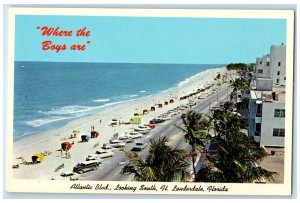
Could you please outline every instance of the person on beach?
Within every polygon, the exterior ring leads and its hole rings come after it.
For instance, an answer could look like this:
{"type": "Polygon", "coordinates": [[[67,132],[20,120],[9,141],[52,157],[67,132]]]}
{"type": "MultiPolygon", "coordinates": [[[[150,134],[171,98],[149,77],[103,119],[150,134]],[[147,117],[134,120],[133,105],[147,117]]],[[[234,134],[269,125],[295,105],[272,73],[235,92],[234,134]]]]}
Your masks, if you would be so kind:
{"type": "Polygon", "coordinates": [[[66,150],[65,155],[67,159],[69,158],[69,154],[68,150],[66,150]]]}
{"type": "Polygon", "coordinates": [[[100,126],[101,124],[101,118],[100,120],[100,126]]]}

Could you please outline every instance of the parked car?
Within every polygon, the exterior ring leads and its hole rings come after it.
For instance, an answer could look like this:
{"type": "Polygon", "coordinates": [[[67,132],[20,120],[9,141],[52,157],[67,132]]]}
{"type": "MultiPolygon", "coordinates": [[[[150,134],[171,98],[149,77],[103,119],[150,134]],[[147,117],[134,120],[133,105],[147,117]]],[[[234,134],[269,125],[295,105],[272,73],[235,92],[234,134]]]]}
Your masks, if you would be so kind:
{"type": "Polygon", "coordinates": [[[75,173],[73,172],[62,172],[60,175],[60,176],[65,177],[73,176],[75,173]]]}
{"type": "Polygon", "coordinates": [[[151,122],[148,123],[153,124],[157,124],[165,122],[164,121],[164,120],[157,118],[155,118],[149,121],[151,122]]]}
{"type": "Polygon", "coordinates": [[[86,161],[97,161],[98,165],[99,164],[103,163],[103,159],[101,159],[98,155],[94,154],[89,154],[86,159],[86,161]]]}
{"type": "Polygon", "coordinates": [[[125,144],[127,144],[118,139],[113,139],[112,141],[111,139],[109,145],[114,148],[120,148],[125,147],[125,144]]]}
{"type": "Polygon", "coordinates": [[[71,181],[78,180],[80,179],[79,174],[77,174],[73,172],[62,172],[60,175],[60,176],[65,177],[69,177],[69,178],[71,181]]]}
{"type": "Polygon", "coordinates": [[[143,131],[134,131],[132,133],[131,131],[128,135],[130,138],[135,139],[140,138],[144,135],[140,133],[143,131]]]}
{"type": "Polygon", "coordinates": [[[164,115],[159,118],[162,119],[164,121],[171,120],[171,117],[167,115],[164,115]]]}
{"type": "Polygon", "coordinates": [[[145,142],[138,142],[134,145],[136,146],[132,146],[134,147],[130,150],[133,151],[141,151],[147,147],[147,143],[145,142]]]}
{"type": "Polygon", "coordinates": [[[103,144],[102,149],[108,150],[106,149],[112,149],[112,146],[109,144],[103,144]]]}
{"type": "Polygon", "coordinates": [[[99,157],[102,158],[112,157],[113,156],[115,152],[114,152],[111,150],[110,150],[101,149],[97,150],[95,154],[99,157]]]}
{"type": "Polygon", "coordinates": [[[154,129],[156,126],[153,124],[147,124],[148,127],[152,129],[154,129]]]}
{"type": "Polygon", "coordinates": [[[122,135],[121,135],[117,138],[120,140],[126,143],[132,143],[133,142],[133,138],[129,136],[127,135],[129,134],[124,134],[122,135]]]}
{"type": "Polygon", "coordinates": [[[99,167],[99,163],[96,161],[85,161],[80,163],[79,163],[73,168],[73,172],[79,173],[80,174],[90,171],[95,170],[99,167]]]}

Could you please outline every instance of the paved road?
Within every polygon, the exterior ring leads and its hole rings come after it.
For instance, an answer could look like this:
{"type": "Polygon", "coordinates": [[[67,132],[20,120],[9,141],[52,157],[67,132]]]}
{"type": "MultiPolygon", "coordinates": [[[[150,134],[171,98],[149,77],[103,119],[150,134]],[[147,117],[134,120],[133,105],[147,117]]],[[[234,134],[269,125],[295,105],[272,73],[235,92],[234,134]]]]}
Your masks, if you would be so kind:
{"type": "MultiPolygon", "coordinates": [[[[127,181],[131,179],[131,177],[125,177],[120,175],[121,170],[127,160],[126,156],[125,156],[123,151],[117,151],[113,157],[106,160],[104,162],[98,170],[87,173],[81,176],[86,180],[105,181],[127,181]]],[[[147,141],[151,138],[156,138],[160,136],[165,136],[169,138],[169,142],[171,146],[180,148],[181,149],[190,150],[190,146],[184,141],[182,131],[173,125],[181,125],[182,123],[181,119],[179,114],[173,117],[170,121],[160,124],[148,134],[144,136],[141,140],[148,142],[147,141]]],[[[203,113],[208,113],[210,108],[216,106],[220,103],[228,100],[231,89],[226,83],[220,90],[211,95],[204,99],[198,100],[196,105],[192,107],[192,110],[203,113]]],[[[137,153],[143,158],[145,158],[149,150],[149,146],[141,152],[137,153]]],[[[127,144],[123,150],[129,150],[132,148],[133,144],[127,144]]]]}

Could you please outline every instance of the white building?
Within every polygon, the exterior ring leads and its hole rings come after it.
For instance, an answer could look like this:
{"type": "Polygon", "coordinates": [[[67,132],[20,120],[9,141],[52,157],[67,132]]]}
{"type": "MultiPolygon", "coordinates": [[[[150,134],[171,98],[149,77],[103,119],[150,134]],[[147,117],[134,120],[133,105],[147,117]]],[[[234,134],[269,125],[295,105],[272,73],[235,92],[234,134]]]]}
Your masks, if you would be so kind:
{"type": "Polygon", "coordinates": [[[253,137],[255,141],[265,146],[271,146],[284,147],[285,125],[285,91],[286,69],[286,46],[282,44],[280,45],[275,45],[271,46],[270,53],[256,60],[255,80],[251,82],[250,87],[249,114],[248,121],[249,125],[248,132],[248,137],[253,137]]]}
{"type": "Polygon", "coordinates": [[[280,45],[275,45],[271,46],[270,57],[270,65],[272,74],[273,84],[279,85],[281,86],[285,86],[286,76],[286,45],[282,45],[284,44],[280,45]]]}
{"type": "Polygon", "coordinates": [[[261,58],[257,58],[256,61],[256,67],[255,74],[257,78],[271,78],[271,73],[272,75],[270,65],[270,55],[268,54],[266,55],[261,58]]]}
{"type": "Polygon", "coordinates": [[[282,45],[272,45],[270,50],[270,54],[264,55],[263,57],[259,58],[256,59],[255,76],[255,78],[268,78],[273,80],[273,85],[285,86],[286,74],[286,45],[280,44],[282,45]]]}
{"type": "Polygon", "coordinates": [[[249,124],[248,135],[255,138],[253,139],[261,145],[267,146],[271,146],[284,147],[285,125],[285,88],[273,88],[273,91],[267,91],[251,90],[250,93],[251,97],[249,103],[249,119],[248,117],[249,124]]]}

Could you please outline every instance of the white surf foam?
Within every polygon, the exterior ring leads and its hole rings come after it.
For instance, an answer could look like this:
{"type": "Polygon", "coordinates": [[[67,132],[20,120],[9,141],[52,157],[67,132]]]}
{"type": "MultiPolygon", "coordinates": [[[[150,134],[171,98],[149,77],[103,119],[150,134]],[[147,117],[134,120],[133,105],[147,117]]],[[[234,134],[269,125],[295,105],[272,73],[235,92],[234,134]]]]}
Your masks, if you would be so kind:
{"type": "Polygon", "coordinates": [[[26,125],[33,127],[37,127],[50,123],[57,121],[64,120],[64,119],[68,119],[68,117],[51,117],[53,118],[38,119],[30,121],[25,122],[26,125]]]}
{"type": "Polygon", "coordinates": [[[95,109],[99,108],[100,107],[83,106],[67,106],[60,108],[56,109],[52,109],[49,111],[38,111],[41,113],[48,115],[71,115],[80,113],[84,113],[92,110],[95,109]]]}
{"type": "Polygon", "coordinates": [[[107,102],[111,100],[109,99],[99,99],[95,100],[91,100],[94,102],[107,102]]]}

